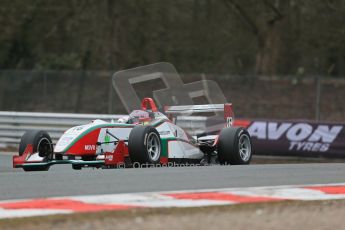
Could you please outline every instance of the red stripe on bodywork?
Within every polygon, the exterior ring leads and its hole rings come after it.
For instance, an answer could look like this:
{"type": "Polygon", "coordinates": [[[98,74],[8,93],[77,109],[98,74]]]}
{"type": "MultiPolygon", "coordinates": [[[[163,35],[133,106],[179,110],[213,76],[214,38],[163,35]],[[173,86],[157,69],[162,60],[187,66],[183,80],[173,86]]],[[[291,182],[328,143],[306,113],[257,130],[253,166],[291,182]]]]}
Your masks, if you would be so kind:
{"type": "Polygon", "coordinates": [[[45,209],[66,210],[70,210],[76,212],[92,212],[96,211],[117,210],[123,210],[133,208],[138,206],[121,205],[119,204],[110,205],[96,204],[85,203],[80,201],[76,201],[67,199],[37,199],[35,200],[26,201],[18,202],[4,203],[0,203],[0,208],[9,209],[45,209]]]}
{"type": "Polygon", "coordinates": [[[32,144],[28,144],[25,149],[22,155],[20,156],[13,156],[13,167],[14,169],[17,165],[21,165],[25,163],[27,158],[33,153],[33,146],[32,144]]]}
{"type": "Polygon", "coordinates": [[[245,196],[232,194],[228,193],[212,192],[203,192],[201,193],[183,193],[167,194],[163,194],[169,196],[170,196],[176,199],[181,199],[202,200],[209,200],[224,201],[228,201],[240,203],[262,202],[284,200],[284,199],[265,197],[245,196]]]}
{"type": "Polygon", "coordinates": [[[128,147],[123,140],[119,140],[115,149],[114,152],[106,152],[105,155],[105,165],[118,165],[125,162],[125,157],[129,156],[128,155],[128,147]]]}
{"type": "Polygon", "coordinates": [[[315,190],[323,192],[327,194],[345,194],[345,187],[344,185],[341,185],[337,186],[317,186],[303,187],[307,189],[315,190]]]}
{"type": "Polygon", "coordinates": [[[247,120],[235,120],[234,122],[234,126],[239,127],[247,128],[251,123],[251,121],[247,120]]]}
{"type": "Polygon", "coordinates": [[[96,154],[96,145],[101,128],[97,128],[84,136],[81,138],[75,143],[67,150],[67,153],[71,155],[80,155],[78,156],[87,155],[92,155],[96,154]],[[89,146],[89,148],[86,148],[86,146],[89,146]]]}

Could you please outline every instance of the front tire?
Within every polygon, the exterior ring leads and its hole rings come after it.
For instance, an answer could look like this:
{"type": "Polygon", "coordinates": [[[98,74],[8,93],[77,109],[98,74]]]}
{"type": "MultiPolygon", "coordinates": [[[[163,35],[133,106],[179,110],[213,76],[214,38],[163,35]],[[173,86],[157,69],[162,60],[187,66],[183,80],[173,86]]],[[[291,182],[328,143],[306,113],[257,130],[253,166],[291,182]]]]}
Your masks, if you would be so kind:
{"type": "Polygon", "coordinates": [[[218,159],[221,164],[242,165],[249,164],[251,159],[253,150],[251,142],[250,136],[247,130],[241,127],[230,127],[228,128],[224,128],[221,132],[219,136],[218,149],[218,159]]]}
{"type": "MultiPolygon", "coordinates": [[[[44,157],[44,161],[49,161],[52,157],[53,151],[53,147],[52,143],[51,138],[47,132],[39,130],[31,130],[26,132],[25,132],[21,139],[19,147],[19,155],[22,156],[28,144],[31,144],[33,148],[33,153],[34,153],[38,152],[40,157],[44,157]]],[[[24,171],[46,171],[48,170],[50,166],[48,165],[44,165],[40,166],[31,166],[23,167],[24,171]]]]}
{"type": "Polygon", "coordinates": [[[161,140],[158,131],[154,127],[150,126],[135,126],[131,131],[129,137],[128,144],[129,154],[131,161],[134,167],[138,163],[141,165],[147,164],[152,165],[159,164],[160,162],[161,150],[162,152],[161,144],[161,140]]]}

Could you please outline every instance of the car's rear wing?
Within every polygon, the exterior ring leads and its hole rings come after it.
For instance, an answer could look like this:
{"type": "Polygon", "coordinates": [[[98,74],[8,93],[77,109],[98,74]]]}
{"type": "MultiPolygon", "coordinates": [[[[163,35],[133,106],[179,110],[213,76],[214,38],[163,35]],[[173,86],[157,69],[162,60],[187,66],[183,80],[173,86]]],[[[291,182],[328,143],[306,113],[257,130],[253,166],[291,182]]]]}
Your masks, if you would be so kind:
{"type": "Polygon", "coordinates": [[[193,114],[206,113],[212,113],[218,114],[223,113],[223,116],[226,123],[226,126],[231,126],[234,120],[234,114],[231,103],[228,103],[224,104],[214,104],[192,105],[170,106],[165,106],[164,108],[165,112],[170,118],[175,114],[179,114],[185,116],[193,116],[193,114]]]}

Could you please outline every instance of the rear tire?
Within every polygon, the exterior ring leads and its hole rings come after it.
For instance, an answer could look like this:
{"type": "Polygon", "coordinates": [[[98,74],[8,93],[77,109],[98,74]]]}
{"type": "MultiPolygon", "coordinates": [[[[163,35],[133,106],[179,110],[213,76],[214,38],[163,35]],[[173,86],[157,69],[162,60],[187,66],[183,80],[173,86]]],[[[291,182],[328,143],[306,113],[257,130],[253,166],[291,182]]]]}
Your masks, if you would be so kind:
{"type": "Polygon", "coordinates": [[[147,164],[150,165],[159,164],[160,162],[161,150],[162,152],[161,144],[161,140],[158,131],[154,127],[150,126],[135,126],[131,131],[129,137],[128,143],[129,155],[132,163],[134,167],[147,164]]]}
{"type": "MultiPolygon", "coordinates": [[[[44,157],[44,161],[47,161],[52,159],[53,149],[53,147],[51,139],[48,133],[44,131],[38,130],[31,130],[26,132],[25,132],[21,139],[19,146],[19,155],[22,156],[28,144],[31,144],[33,148],[33,153],[34,153],[38,152],[40,157],[44,157]]],[[[35,166],[23,167],[24,171],[46,171],[51,167],[48,165],[44,165],[42,166],[35,166]]]]}
{"type": "Polygon", "coordinates": [[[224,128],[221,132],[219,136],[218,149],[218,159],[221,164],[242,165],[249,164],[251,159],[253,150],[251,142],[250,136],[247,130],[241,127],[230,127],[228,128],[224,128]]]}

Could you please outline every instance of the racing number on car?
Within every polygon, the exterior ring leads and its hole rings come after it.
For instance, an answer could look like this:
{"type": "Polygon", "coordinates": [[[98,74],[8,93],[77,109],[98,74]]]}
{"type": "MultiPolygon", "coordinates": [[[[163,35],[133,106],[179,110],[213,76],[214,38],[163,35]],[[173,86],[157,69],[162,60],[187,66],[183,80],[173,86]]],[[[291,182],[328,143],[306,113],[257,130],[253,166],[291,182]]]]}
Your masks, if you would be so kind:
{"type": "Polygon", "coordinates": [[[231,117],[227,117],[226,120],[226,127],[231,127],[233,124],[233,118],[231,117]]]}

